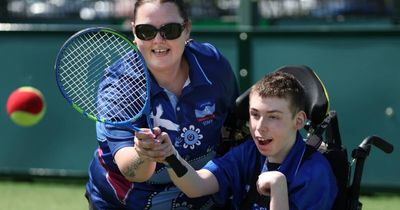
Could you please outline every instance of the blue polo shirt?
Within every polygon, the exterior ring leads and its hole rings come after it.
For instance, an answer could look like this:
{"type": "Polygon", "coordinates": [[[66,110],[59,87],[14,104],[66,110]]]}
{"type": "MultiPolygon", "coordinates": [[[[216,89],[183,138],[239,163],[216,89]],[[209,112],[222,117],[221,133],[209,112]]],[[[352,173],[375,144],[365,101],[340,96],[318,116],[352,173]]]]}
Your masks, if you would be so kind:
{"type": "MultiPolygon", "coordinates": [[[[296,141],[289,153],[277,170],[281,172],[286,176],[289,196],[289,207],[293,210],[330,210],[336,197],[337,189],[335,178],[329,163],[323,155],[318,152],[314,152],[308,159],[303,162],[301,161],[305,151],[305,144],[300,134],[298,133],[296,141]]],[[[256,158],[259,151],[251,138],[242,144],[236,147],[220,158],[211,161],[204,167],[215,175],[219,184],[219,192],[214,195],[217,203],[231,202],[234,209],[238,209],[246,196],[251,185],[251,179],[254,173],[260,174],[262,171],[255,171],[256,158]]],[[[263,165],[266,163],[266,157],[262,155],[259,168],[268,172],[268,168],[263,165]]],[[[262,207],[255,204],[252,209],[267,209],[270,207],[262,207]]]]}
{"type": "MultiPolygon", "coordinates": [[[[191,41],[185,48],[184,55],[189,63],[189,77],[185,84],[181,95],[177,97],[159,85],[151,75],[151,96],[150,117],[154,127],[160,127],[162,131],[167,132],[179,154],[189,162],[195,169],[200,169],[210,160],[215,157],[217,148],[221,138],[221,129],[229,111],[233,107],[238,94],[238,89],[236,79],[230,65],[217,49],[210,44],[191,41]]],[[[163,164],[157,164],[156,171],[149,181],[142,183],[131,183],[124,179],[114,162],[113,157],[118,150],[124,147],[133,147],[134,131],[124,128],[97,123],[96,128],[99,147],[96,151],[89,170],[90,179],[87,188],[94,202],[105,208],[142,209],[150,209],[155,197],[173,186],[173,185],[163,164]]],[[[142,117],[133,123],[136,127],[148,127],[146,119],[142,117]]],[[[174,205],[179,206],[179,201],[169,198],[169,200],[174,200],[174,205]]],[[[181,203],[185,203],[184,198],[181,203]]],[[[190,204],[186,201],[185,205],[190,204]]]]}

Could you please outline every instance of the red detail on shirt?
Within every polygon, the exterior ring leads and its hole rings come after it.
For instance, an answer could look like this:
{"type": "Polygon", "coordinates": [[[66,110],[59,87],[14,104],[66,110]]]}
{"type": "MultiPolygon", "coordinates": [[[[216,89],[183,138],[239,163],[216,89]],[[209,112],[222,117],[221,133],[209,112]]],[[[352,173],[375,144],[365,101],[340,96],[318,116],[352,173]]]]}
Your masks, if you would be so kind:
{"type": "Polygon", "coordinates": [[[126,204],[126,199],[127,199],[130,192],[133,188],[134,184],[126,179],[125,178],[120,172],[116,172],[110,169],[105,163],[101,156],[103,155],[101,148],[98,148],[98,157],[102,165],[106,170],[107,172],[106,177],[108,182],[113,189],[115,194],[115,195],[121,203],[126,204]]]}

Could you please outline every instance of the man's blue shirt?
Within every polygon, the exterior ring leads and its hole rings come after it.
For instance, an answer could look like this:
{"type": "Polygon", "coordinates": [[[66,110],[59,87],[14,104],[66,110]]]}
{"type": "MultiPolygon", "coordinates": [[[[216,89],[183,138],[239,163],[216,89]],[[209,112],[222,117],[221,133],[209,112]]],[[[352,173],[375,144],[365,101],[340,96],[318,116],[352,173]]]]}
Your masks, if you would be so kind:
{"type": "MultiPolygon", "coordinates": [[[[277,170],[283,173],[286,177],[288,186],[289,200],[289,208],[295,210],[326,210],[331,209],[336,196],[337,190],[336,181],[329,163],[323,155],[318,152],[314,152],[309,158],[302,162],[302,160],[305,150],[305,144],[300,134],[298,133],[296,141],[294,145],[283,162],[277,170]]],[[[238,209],[246,196],[252,183],[250,183],[254,173],[260,174],[262,171],[255,171],[256,168],[267,170],[264,166],[266,160],[266,156],[261,156],[260,167],[255,167],[257,155],[261,155],[252,139],[250,138],[242,144],[234,148],[222,157],[209,162],[204,168],[212,172],[217,178],[219,185],[219,191],[214,197],[218,203],[232,202],[232,209],[238,209]]],[[[269,209],[264,207],[255,207],[252,209],[269,209]]]]}

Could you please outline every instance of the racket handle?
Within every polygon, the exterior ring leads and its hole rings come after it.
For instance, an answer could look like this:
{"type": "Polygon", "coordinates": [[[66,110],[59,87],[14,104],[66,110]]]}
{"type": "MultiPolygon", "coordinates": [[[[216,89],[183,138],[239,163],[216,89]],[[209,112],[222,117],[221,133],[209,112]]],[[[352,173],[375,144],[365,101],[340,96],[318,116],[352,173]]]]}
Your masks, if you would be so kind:
{"type": "Polygon", "coordinates": [[[171,155],[165,158],[166,161],[169,165],[174,171],[178,177],[182,177],[183,176],[187,173],[188,169],[180,162],[176,156],[177,155],[171,155]]]}

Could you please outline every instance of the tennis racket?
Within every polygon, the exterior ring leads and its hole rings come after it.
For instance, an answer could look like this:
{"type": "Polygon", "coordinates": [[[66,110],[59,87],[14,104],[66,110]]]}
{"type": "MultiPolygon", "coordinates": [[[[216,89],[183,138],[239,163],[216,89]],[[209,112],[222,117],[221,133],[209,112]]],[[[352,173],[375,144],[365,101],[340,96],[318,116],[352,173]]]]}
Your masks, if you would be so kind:
{"type": "MultiPolygon", "coordinates": [[[[136,46],[128,38],[116,31],[108,28],[96,27],[82,30],[73,35],[64,43],[57,56],[55,66],[56,78],[57,84],[63,96],[72,107],[80,113],[92,120],[112,125],[131,128],[137,132],[141,129],[132,125],[133,121],[140,120],[141,116],[146,116],[147,125],[152,129],[152,124],[149,117],[150,107],[150,84],[149,74],[143,58],[136,46]]],[[[165,159],[179,177],[183,176],[187,172],[187,168],[179,161],[175,155],[171,155],[165,159]]]]}

